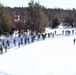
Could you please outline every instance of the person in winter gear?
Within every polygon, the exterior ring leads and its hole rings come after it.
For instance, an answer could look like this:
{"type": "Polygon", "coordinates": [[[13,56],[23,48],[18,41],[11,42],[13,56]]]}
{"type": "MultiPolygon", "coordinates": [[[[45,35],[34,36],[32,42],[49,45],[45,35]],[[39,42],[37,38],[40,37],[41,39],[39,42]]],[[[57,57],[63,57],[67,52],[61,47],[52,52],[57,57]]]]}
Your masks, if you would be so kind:
{"type": "Polygon", "coordinates": [[[16,39],[13,40],[14,46],[16,46],[16,39]]]}
{"type": "Polygon", "coordinates": [[[3,54],[3,49],[1,44],[0,47],[1,54],[3,54]]]}
{"type": "Polygon", "coordinates": [[[20,48],[20,42],[19,40],[18,45],[20,48]]]}
{"type": "Polygon", "coordinates": [[[76,38],[75,40],[75,37],[73,41],[74,45],[75,45],[76,38]]]}

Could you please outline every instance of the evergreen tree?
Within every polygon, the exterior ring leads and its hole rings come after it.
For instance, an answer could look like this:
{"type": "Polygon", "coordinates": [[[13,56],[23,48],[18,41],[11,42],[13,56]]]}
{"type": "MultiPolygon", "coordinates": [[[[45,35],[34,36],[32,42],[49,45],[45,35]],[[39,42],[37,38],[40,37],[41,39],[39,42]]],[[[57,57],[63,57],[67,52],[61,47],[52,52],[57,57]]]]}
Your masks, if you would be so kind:
{"type": "Polygon", "coordinates": [[[59,21],[57,17],[54,17],[52,20],[52,28],[56,28],[59,24],[59,21]]]}
{"type": "Polygon", "coordinates": [[[33,1],[32,0],[29,4],[28,8],[27,9],[27,14],[28,12],[27,17],[28,15],[27,20],[27,24],[29,28],[30,29],[32,29],[30,30],[34,32],[35,31],[40,32],[44,32],[46,26],[47,27],[49,24],[48,17],[46,16],[42,10],[42,9],[40,4],[36,2],[36,3],[33,1]]]}
{"type": "Polygon", "coordinates": [[[4,7],[4,6],[0,4],[0,34],[3,34],[7,32],[10,32],[12,27],[13,27],[12,24],[11,17],[10,17],[8,12],[4,7]]]}

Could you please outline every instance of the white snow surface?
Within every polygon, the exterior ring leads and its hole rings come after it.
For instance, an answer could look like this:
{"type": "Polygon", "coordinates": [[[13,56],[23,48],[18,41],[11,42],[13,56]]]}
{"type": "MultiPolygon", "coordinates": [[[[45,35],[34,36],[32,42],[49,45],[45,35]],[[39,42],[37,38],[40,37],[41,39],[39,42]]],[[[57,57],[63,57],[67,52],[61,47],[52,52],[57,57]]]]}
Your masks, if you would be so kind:
{"type": "Polygon", "coordinates": [[[0,55],[0,75],[76,75],[76,45],[73,45],[73,39],[76,38],[76,36],[72,36],[68,37],[56,38],[51,39],[50,37],[50,39],[46,39],[43,41],[37,41],[34,43],[22,46],[20,48],[16,47],[14,47],[10,49],[8,49],[8,52],[0,55]]]}

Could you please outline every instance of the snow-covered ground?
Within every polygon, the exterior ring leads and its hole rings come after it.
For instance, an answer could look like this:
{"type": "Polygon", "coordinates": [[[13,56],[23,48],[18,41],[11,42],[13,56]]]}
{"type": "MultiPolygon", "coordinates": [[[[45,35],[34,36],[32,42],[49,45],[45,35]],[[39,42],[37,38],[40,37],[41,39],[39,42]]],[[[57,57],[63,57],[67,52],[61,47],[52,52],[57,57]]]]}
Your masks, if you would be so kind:
{"type": "Polygon", "coordinates": [[[68,37],[56,38],[51,39],[51,38],[39,41],[35,41],[35,43],[27,44],[29,45],[24,45],[19,48],[17,46],[10,49],[8,49],[8,52],[0,55],[0,75],[76,75],[76,45],[73,45],[73,39],[76,38],[76,36],[69,36],[71,37],[66,36],[68,37]]]}

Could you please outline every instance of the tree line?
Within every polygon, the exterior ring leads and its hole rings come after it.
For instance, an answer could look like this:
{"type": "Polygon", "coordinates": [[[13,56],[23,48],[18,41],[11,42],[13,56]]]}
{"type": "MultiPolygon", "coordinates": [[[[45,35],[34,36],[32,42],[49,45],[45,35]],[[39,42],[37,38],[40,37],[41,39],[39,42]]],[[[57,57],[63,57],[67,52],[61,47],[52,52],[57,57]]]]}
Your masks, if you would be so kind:
{"type": "Polygon", "coordinates": [[[20,32],[21,34],[22,30],[27,31],[27,29],[31,30],[32,32],[37,31],[35,32],[39,32],[41,33],[45,31],[45,28],[51,26],[49,27],[56,28],[60,23],[61,22],[62,22],[67,26],[75,27],[76,25],[76,11],[75,9],[71,10],[70,9],[66,10],[65,10],[58,8],[53,9],[44,7],[45,6],[41,6],[39,2],[35,2],[32,0],[28,3],[28,7],[16,7],[12,8],[8,7],[4,7],[1,3],[0,6],[0,34],[2,34],[6,35],[7,33],[12,34],[14,30],[18,30],[19,31],[19,35],[20,37],[20,32]]]}

